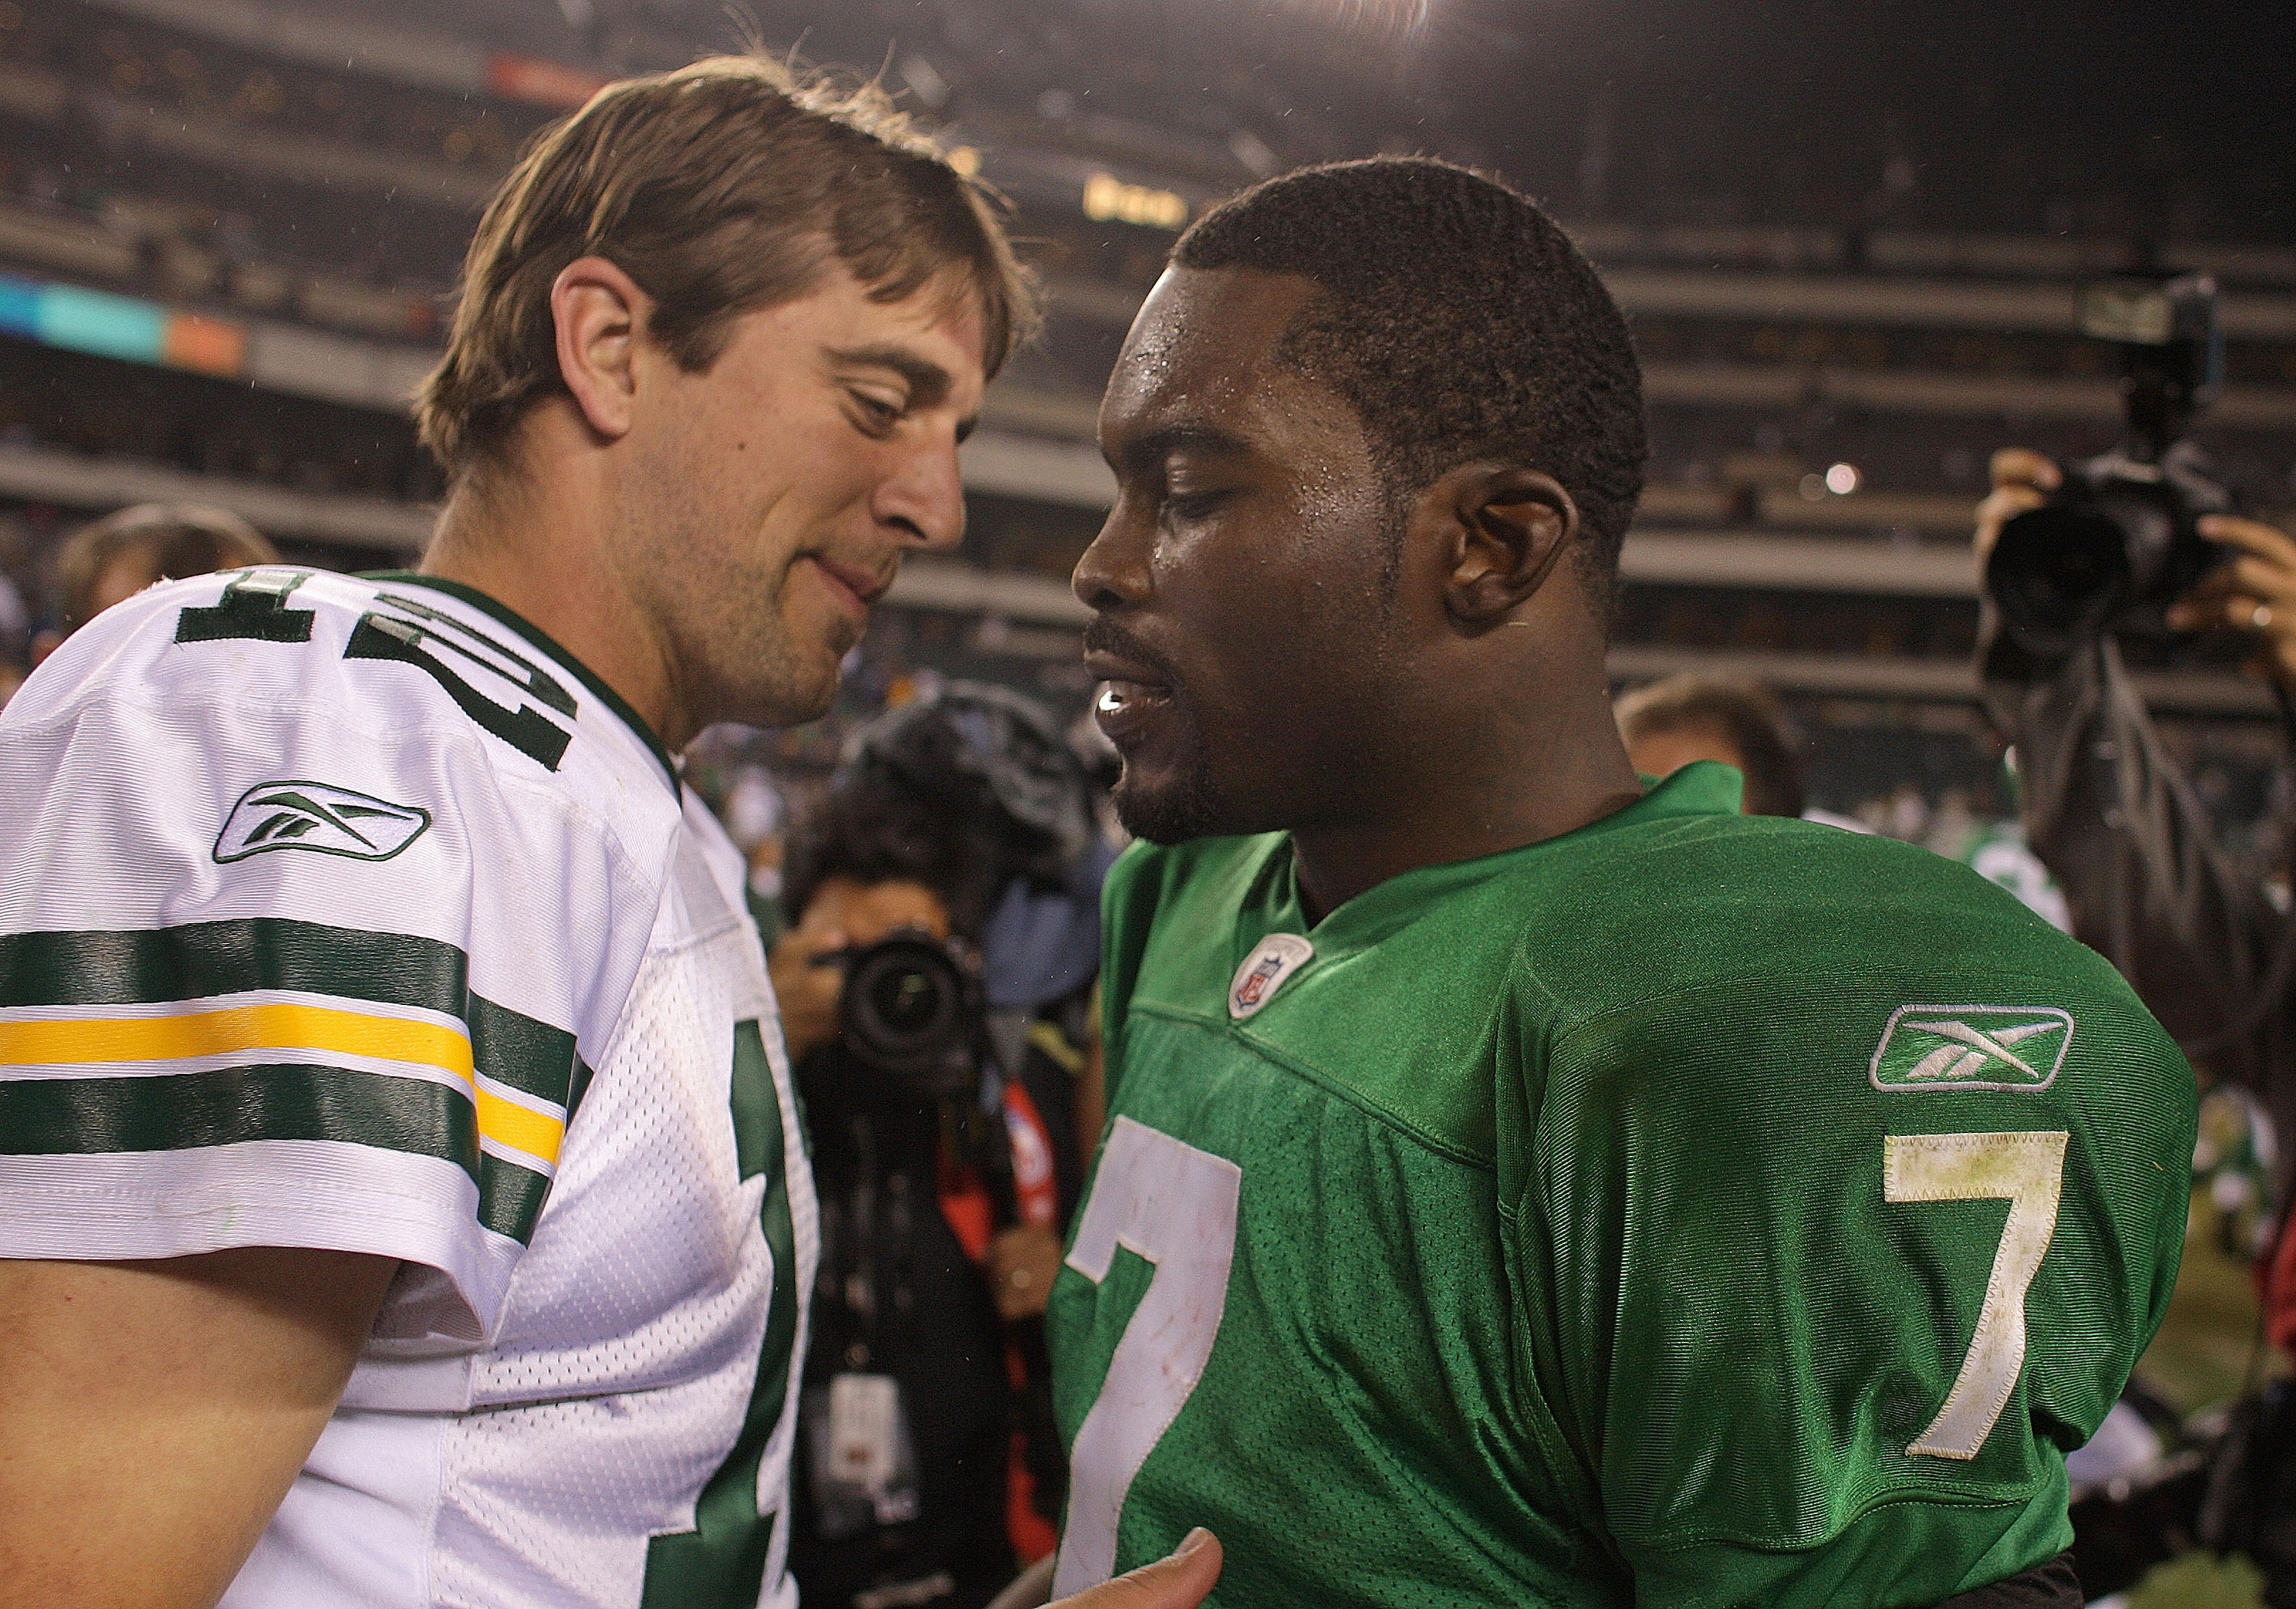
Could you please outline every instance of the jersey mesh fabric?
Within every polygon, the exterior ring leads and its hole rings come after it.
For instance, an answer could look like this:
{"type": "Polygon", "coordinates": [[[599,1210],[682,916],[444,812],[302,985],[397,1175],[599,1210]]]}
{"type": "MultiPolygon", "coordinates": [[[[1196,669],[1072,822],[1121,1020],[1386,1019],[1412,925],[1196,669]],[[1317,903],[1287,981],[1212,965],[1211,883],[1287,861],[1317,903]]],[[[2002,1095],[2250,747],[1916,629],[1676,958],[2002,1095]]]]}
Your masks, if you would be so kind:
{"type": "MultiPolygon", "coordinates": [[[[707,1165],[734,1145],[725,1070],[737,1021],[755,1018],[754,935],[732,907],[712,897],[694,851],[688,848],[617,1038],[586,1095],[563,1189],[512,1283],[510,1326],[473,1373],[474,1409],[454,1418],[444,1439],[437,1601],[454,1609],[540,1609],[566,1603],[643,1604],[650,1536],[693,1529],[694,1497],[730,1453],[761,1353],[774,1267],[758,1225],[767,1179],[707,1165]]],[[[780,1506],[770,1490],[760,1506],[768,1515],[780,1506]]]]}
{"type": "MultiPolygon", "coordinates": [[[[1106,970],[1113,1113],[1242,1169],[1232,1258],[1210,1359],[1128,1488],[1113,1568],[1144,1563],[1199,1523],[1220,1533],[1230,1559],[1214,1603],[1928,1605],[2049,1559],[2066,1544],[2062,1453],[2094,1430],[2160,1318],[2180,1252],[2193,1109],[2189,1071],[2108,967],[1964,868],[1899,844],[1731,814],[1720,768],[1693,768],[1605,823],[1540,846],[1395,879],[1306,929],[1280,838],[1136,850],[1111,882],[1106,970]],[[2003,1133],[2066,1136],[2054,1230],[2022,1304],[2030,1340],[2003,1410],[1970,1459],[1911,1454],[1968,1358],[2010,1205],[2006,1199],[1885,1200],[1884,1146],[2003,1133]],[[1876,1053],[1905,1006],[1990,1006],[2074,1020],[2062,1069],[2043,1087],[2006,1090],[1876,1086],[1876,1053]],[[1305,932],[1316,952],[1253,1016],[1231,1018],[1226,990],[1264,934],[1305,932]]],[[[1121,1249],[1097,1284],[1073,1260],[1054,1287],[1051,1320],[1062,1429],[1143,1383],[1110,1380],[1111,1359],[1159,1266],[1121,1249]]]]}

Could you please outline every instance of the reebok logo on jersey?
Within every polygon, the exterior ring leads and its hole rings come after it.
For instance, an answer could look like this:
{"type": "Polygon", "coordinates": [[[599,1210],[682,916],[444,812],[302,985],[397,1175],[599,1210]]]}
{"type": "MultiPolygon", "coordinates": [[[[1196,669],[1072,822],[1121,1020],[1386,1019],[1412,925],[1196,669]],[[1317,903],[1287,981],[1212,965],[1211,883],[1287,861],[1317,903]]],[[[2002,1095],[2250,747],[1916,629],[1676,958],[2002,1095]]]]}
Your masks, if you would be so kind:
{"type": "Polygon", "coordinates": [[[386,860],[400,853],[431,824],[430,814],[416,807],[401,805],[327,784],[289,779],[260,784],[240,797],[212,850],[215,861],[226,864],[274,850],[304,850],[373,860],[386,860]]]}
{"type": "Polygon", "coordinates": [[[1314,950],[1308,940],[1295,934],[1277,933],[1266,936],[1245,958],[1234,978],[1227,1004],[1232,1018],[1240,1020],[1250,1017],[1265,1006],[1285,980],[1313,956],[1314,950]]]}
{"type": "Polygon", "coordinates": [[[2076,1024],[2069,1014],[2060,1009],[2035,1007],[1906,1006],[1892,1013],[1870,1066],[1869,1078],[1874,1088],[1884,1091],[1951,1090],[2040,1091],[2051,1086],[2062,1064],[2076,1024]]]}

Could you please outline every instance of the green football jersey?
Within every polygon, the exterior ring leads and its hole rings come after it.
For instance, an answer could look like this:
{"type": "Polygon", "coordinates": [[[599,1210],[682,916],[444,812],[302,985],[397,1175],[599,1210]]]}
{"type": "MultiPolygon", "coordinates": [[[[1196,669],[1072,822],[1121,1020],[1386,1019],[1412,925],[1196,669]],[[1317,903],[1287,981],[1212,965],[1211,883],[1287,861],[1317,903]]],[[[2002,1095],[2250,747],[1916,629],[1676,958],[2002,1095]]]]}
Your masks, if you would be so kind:
{"type": "Polygon", "coordinates": [[[1284,834],[1130,850],[1107,883],[1104,983],[1112,1118],[1049,1310],[1057,1409],[1075,1465],[1057,1585],[1063,1592],[1157,1557],[1201,1523],[1226,1547],[1217,1605],[1928,1605],[2046,1561],[2070,1543],[2063,1457],[2098,1425],[2164,1312],[2183,1244],[2195,1096],[2182,1056],[2106,963],[1965,867],[1906,845],[1798,821],[1737,816],[1734,773],[1699,764],[1604,821],[1545,843],[1394,877],[1308,926],[1284,834]]]}

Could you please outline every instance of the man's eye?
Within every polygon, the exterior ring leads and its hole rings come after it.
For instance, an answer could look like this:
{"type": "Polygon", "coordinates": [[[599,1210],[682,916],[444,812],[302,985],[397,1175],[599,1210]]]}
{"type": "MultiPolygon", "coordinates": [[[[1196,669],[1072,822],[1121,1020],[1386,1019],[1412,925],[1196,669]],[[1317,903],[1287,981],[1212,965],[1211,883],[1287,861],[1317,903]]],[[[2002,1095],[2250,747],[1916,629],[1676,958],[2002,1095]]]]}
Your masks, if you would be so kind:
{"type": "Polygon", "coordinates": [[[903,417],[905,409],[898,404],[865,392],[857,390],[849,393],[862,412],[866,428],[880,433],[890,431],[903,417]]]}
{"type": "Polygon", "coordinates": [[[1168,517],[1185,522],[1204,518],[1215,511],[1229,494],[1223,491],[1168,492],[1164,499],[1164,508],[1168,517]]]}

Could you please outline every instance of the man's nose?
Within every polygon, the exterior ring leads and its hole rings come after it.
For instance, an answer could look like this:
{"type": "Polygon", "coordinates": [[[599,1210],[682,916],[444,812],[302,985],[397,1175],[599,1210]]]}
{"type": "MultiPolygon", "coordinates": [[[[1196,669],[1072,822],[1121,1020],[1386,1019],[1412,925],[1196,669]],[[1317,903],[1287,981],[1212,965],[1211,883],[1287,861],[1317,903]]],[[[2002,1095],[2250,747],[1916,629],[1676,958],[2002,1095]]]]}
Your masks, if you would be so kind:
{"type": "Polygon", "coordinates": [[[1141,605],[1150,590],[1147,547],[1133,527],[1127,504],[1121,494],[1100,531],[1076,564],[1071,578],[1071,592],[1087,606],[1103,612],[1141,605]]]}
{"type": "Polygon", "coordinates": [[[879,520],[908,528],[919,538],[916,545],[931,551],[953,550],[963,539],[966,517],[959,457],[954,439],[922,445],[880,488],[876,510],[879,520]]]}

